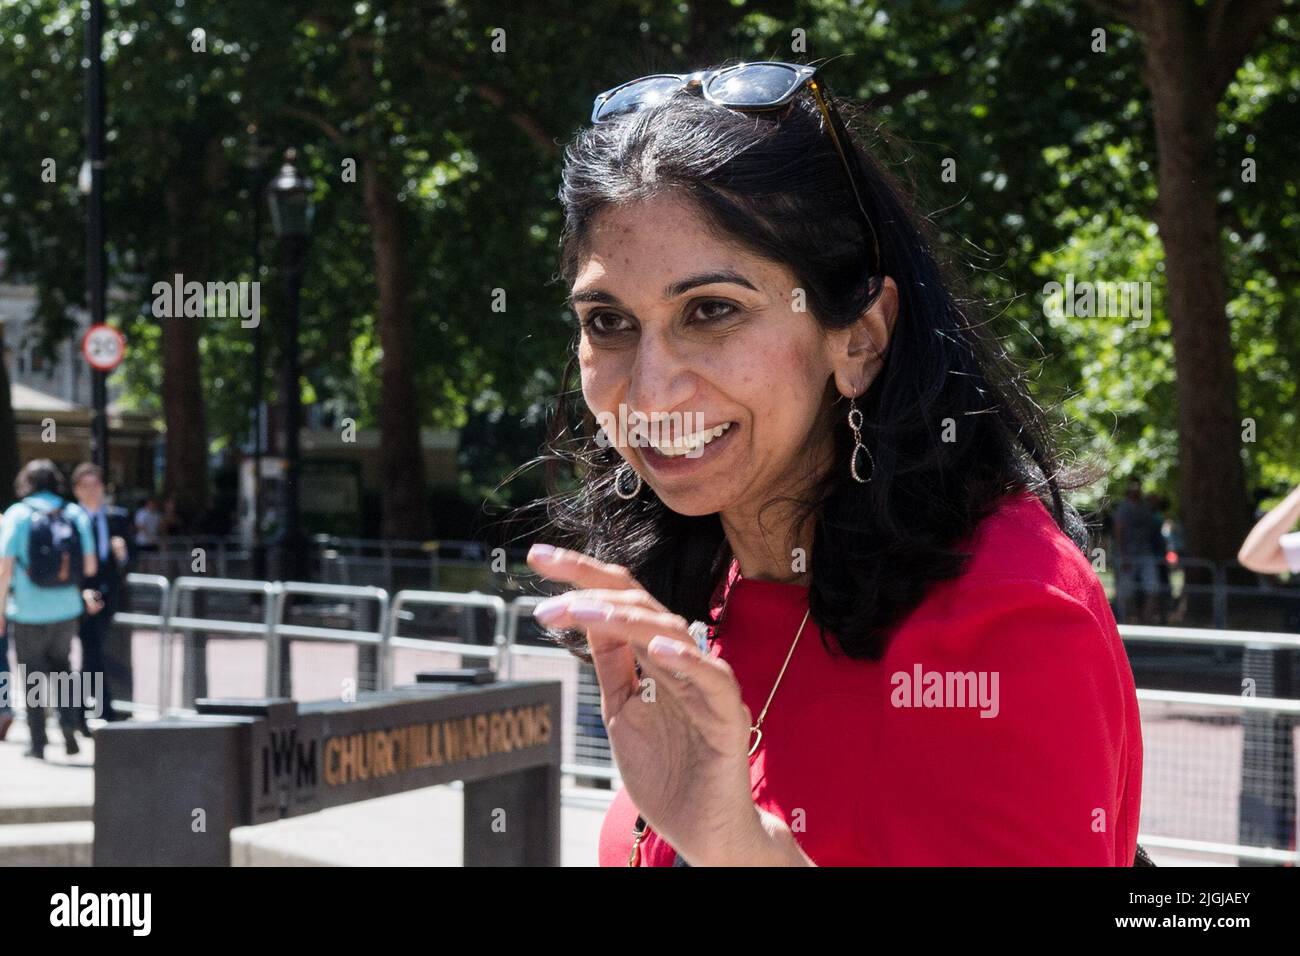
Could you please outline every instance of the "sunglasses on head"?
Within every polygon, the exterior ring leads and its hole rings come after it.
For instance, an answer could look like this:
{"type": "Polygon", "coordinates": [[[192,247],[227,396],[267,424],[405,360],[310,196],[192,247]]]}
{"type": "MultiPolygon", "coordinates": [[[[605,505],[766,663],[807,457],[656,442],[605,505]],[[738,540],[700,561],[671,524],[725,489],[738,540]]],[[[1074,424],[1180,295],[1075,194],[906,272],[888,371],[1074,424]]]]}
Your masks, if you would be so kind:
{"type": "Polygon", "coordinates": [[[817,75],[818,67],[774,61],[758,61],[685,74],[654,74],[631,80],[599,94],[595,99],[591,120],[594,124],[656,105],[685,88],[715,105],[743,112],[764,112],[785,107],[807,87],[825,119],[825,126],[846,173],[859,210],[871,236],[876,266],[880,264],[880,250],[875,228],[862,197],[864,190],[855,156],[851,158],[846,150],[853,148],[843,122],[824,83],[817,75]]]}

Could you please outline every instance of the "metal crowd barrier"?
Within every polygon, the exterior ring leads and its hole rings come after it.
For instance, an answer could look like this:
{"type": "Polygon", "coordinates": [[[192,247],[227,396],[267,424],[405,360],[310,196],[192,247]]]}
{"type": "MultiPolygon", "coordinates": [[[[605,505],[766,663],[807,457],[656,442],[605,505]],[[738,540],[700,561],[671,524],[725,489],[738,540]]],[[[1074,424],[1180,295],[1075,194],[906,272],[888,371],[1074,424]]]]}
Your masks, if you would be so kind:
{"type": "Polygon", "coordinates": [[[566,695],[564,702],[566,717],[565,726],[572,728],[572,735],[564,750],[562,773],[584,779],[609,781],[611,786],[622,780],[613,762],[602,724],[598,733],[584,733],[584,724],[591,725],[599,722],[600,700],[593,670],[563,648],[518,644],[519,624],[544,598],[536,596],[520,596],[509,603],[505,636],[509,650],[508,676],[514,679],[569,677],[575,689],[574,699],[566,695]],[[531,667],[535,673],[525,673],[531,667]]]}
{"type": "MultiPolygon", "coordinates": [[[[482,542],[452,539],[418,540],[367,539],[314,534],[306,544],[310,566],[318,571],[318,581],[344,584],[383,586],[392,592],[403,587],[436,590],[471,590],[476,584],[467,584],[476,569],[488,576],[487,565],[494,552],[482,542]]],[[[219,577],[252,579],[252,542],[238,535],[210,536],[173,536],[150,550],[137,552],[136,562],[140,570],[166,575],[195,573],[192,568],[193,548],[204,549],[208,571],[219,577]]],[[[522,565],[526,551],[518,548],[507,548],[509,562],[522,565]]],[[[263,542],[268,549],[273,549],[271,542],[263,542]]]]}
{"type": "Polygon", "coordinates": [[[543,599],[530,595],[509,602],[492,595],[406,590],[391,598],[383,588],[292,582],[252,582],[186,577],[171,583],[159,575],[132,575],[129,582],[159,588],[161,614],[122,613],[115,616],[118,624],[156,629],[160,636],[159,713],[187,712],[192,708],[171,706],[173,636],[176,632],[201,630],[261,638],[265,643],[266,695],[279,696],[283,683],[283,645],[286,640],[315,640],[378,647],[380,689],[393,687],[393,648],[443,652],[478,659],[506,679],[525,679],[529,668],[562,677],[574,693],[567,694],[565,726],[570,728],[562,772],[584,779],[617,782],[619,778],[602,731],[583,727],[599,720],[599,701],[591,675],[584,681],[584,665],[563,648],[517,644],[520,622],[543,599]],[[404,610],[412,605],[490,610],[496,618],[491,646],[399,635],[404,610]],[[380,628],[374,631],[289,624],[284,621],[289,597],[296,594],[323,597],[358,598],[376,601],[380,628]],[[205,590],[260,593],[269,598],[262,623],[178,616],[182,594],[205,590]]]}
{"type": "Polygon", "coordinates": [[[1230,630],[1188,628],[1150,625],[1120,624],[1119,629],[1122,639],[1136,641],[1241,646],[1255,646],[1281,649],[1300,650],[1300,634],[1230,630]]]}
{"type": "Polygon", "coordinates": [[[276,697],[281,685],[281,649],[285,639],[350,643],[379,648],[379,679],[382,690],[393,687],[391,648],[399,647],[439,651],[480,658],[496,671],[506,674],[509,651],[506,633],[507,608],[504,599],[492,595],[408,590],[399,592],[391,601],[385,589],[366,586],[323,585],[309,582],[277,582],[183,576],[170,581],[159,575],[133,573],[127,577],[128,584],[159,588],[160,612],[156,614],[123,611],[114,616],[116,625],[155,629],[159,636],[159,714],[191,710],[188,706],[174,707],[171,701],[173,638],[178,633],[205,632],[259,638],[264,641],[266,668],[265,693],[276,697]],[[412,605],[470,608],[483,608],[493,612],[496,624],[491,647],[398,635],[403,608],[412,605]],[[377,630],[334,628],[285,623],[287,600],[292,595],[369,599],[377,603],[377,630]],[[206,592],[261,594],[264,600],[261,622],[181,615],[179,606],[183,595],[206,592]]]}
{"type": "MultiPolygon", "coordinates": [[[[1227,717],[1237,713],[1275,716],[1290,720],[1292,728],[1300,722],[1300,700],[1292,700],[1140,689],[1136,692],[1139,702],[1160,703],[1188,708],[1197,708],[1227,717]]],[[[1168,836],[1143,830],[1138,837],[1140,843],[1149,849],[1163,849],[1192,854],[1234,858],[1258,863],[1300,865],[1300,847],[1275,847],[1168,836]]],[[[1144,748],[1150,753],[1151,749],[1144,729],[1144,748]]],[[[1295,833],[1295,821],[1293,812],[1291,833],[1295,833]]],[[[1149,780],[1156,774],[1144,774],[1149,780]]],[[[1149,791],[1144,789],[1144,803],[1149,791]]],[[[1243,767],[1242,776],[1247,774],[1243,767]]]]}
{"type": "MultiPolygon", "coordinates": [[[[274,627],[275,597],[281,585],[273,582],[189,576],[180,576],[172,581],[164,624],[159,636],[160,658],[160,687],[159,710],[164,716],[168,713],[171,681],[171,651],[170,640],[173,631],[195,632],[199,631],[263,637],[267,648],[267,671],[278,665],[278,661],[273,662],[271,633],[274,627]],[[262,594],[264,598],[262,623],[183,616],[179,614],[179,601],[183,594],[198,592],[226,592],[262,594]]],[[[192,695],[186,690],[194,669],[186,665],[183,672],[182,695],[184,704],[192,703],[192,695]]]]}
{"type": "Polygon", "coordinates": [[[435,591],[402,590],[393,597],[386,622],[381,660],[382,685],[386,690],[393,686],[392,661],[392,650],[399,647],[431,651],[441,651],[468,657],[482,658],[496,673],[509,674],[509,652],[506,629],[507,605],[501,597],[493,595],[435,591]],[[402,637],[397,634],[402,609],[409,605],[487,609],[493,612],[494,634],[492,646],[487,646],[429,639],[402,637]]]}
{"type": "MultiPolygon", "coordinates": [[[[140,573],[129,573],[126,577],[127,584],[143,587],[157,588],[159,592],[158,613],[154,614],[130,611],[119,611],[114,616],[114,623],[134,628],[154,628],[160,636],[164,630],[171,584],[167,578],[161,575],[140,573]]],[[[113,706],[133,713],[147,709],[135,701],[115,700],[113,706]]],[[[164,699],[160,673],[159,714],[164,699]]]]}
{"type": "Polygon", "coordinates": [[[513,648],[517,640],[520,620],[526,610],[530,617],[532,610],[545,599],[541,597],[533,596],[521,596],[511,601],[507,609],[506,628],[506,644],[513,648]]]}
{"type": "MultiPolygon", "coordinates": [[[[1257,864],[1300,865],[1295,788],[1297,729],[1300,725],[1300,700],[1254,696],[1254,684],[1241,695],[1143,689],[1137,691],[1139,703],[1161,706],[1159,715],[1148,706],[1142,716],[1144,747],[1144,818],[1170,816],[1157,797],[1165,790],[1202,790],[1207,804],[1217,795],[1220,805],[1235,806],[1234,819],[1226,821],[1222,812],[1197,820],[1193,809],[1180,807],[1174,814],[1191,830],[1209,830],[1211,821],[1235,833],[1235,839],[1209,840],[1170,835],[1168,823],[1151,833],[1151,823],[1139,834],[1139,841],[1148,848],[1199,856],[1226,857],[1257,864]],[[1170,738],[1172,724],[1201,726],[1201,738],[1195,746],[1170,738]],[[1274,845],[1289,838],[1291,846],[1243,844],[1243,833],[1253,832],[1274,845]],[[1172,771],[1158,758],[1164,748],[1179,752],[1179,767],[1172,771]],[[1206,783],[1227,780],[1222,790],[1209,794],[1206,783]],[[1220,728],[1219,761],[1215,763],[1214,728],[1220,728]],[[1239,714],[1238,726],[1230,721],[1239,714]]],[[[1300,652],[1300,634],[1204,629],[1147,625],[1119,625],[1124,641],[1240,647],[1246,653],[1300,652]]]]}
{"type": "MultiPolygon", "coordinates": [[[[389,599],[388,592],[382,588],[366,586],[328,585],[305,582],[274,582],[277,586],[273,599],[274,606],[268,633],[266,688],[267,696],[280,696],[282,687],[286,691],[291,690],[291,684],[281,669],[282,659],[281,646],[285,639],[348,643],[379,647],[380,675],[385,672],[382,662],[386,654],[386,628],[388,619],[389,599]],[[285,608],[291,595],[371,599],[377,603],[376,630],[364,630],[288,624],[284,622],[285,608]]],[[[390,687],[392,683],[386,683],[382,690],[390,687]]]]}

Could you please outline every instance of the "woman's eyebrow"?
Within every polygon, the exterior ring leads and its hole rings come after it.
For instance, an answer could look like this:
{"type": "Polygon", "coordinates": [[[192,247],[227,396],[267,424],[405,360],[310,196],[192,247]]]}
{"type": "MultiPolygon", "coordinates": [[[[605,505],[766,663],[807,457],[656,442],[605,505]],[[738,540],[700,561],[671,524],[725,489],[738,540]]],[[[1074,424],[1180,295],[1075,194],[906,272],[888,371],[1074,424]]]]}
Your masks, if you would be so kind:
{"type": "MultiPolygon", "coordinates": [[[[759,291],[753,283],[742,274],[728,270],[723,270],[696,274],[671,283],[663,290],[663,298],[670,299],[675,298],[690,290],[699,286],[721,283],[736,284],[754,291],[759,291]]],[[[586,302],[597,302],[622,307],[622,302],[613,294],[601,289],[589,289],[570,294],[568,300],[570,305],[586,302]]]]}
{"type": "Polygon", "coordinates": [[[741,274],[730,270],[722,270],[697,274],[675,282],[666,287],[663,294],[664,299],[672,299],[698,286],[720,283],[728,283],[740,285],[753,291],[758,291],[757,287],[741,274]]]}

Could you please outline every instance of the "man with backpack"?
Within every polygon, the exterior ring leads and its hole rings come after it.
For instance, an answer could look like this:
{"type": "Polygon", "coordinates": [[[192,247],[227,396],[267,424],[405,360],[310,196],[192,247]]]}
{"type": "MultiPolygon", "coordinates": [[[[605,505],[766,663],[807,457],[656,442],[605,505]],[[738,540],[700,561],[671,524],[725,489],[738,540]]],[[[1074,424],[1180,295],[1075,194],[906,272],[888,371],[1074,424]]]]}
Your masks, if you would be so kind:
{"type": "MultiPolygon", "coordinates": [[[[28,684],[34,684],[37,706],[28,706],[27,718],[32,745],[26,754],[43,760],[47,740],[45,703],[57,687],[68,690],[73,679],[69,653],[83,610],[96,614],[103,606],[94,592],[81,588],[82,579],[93,578],[98,569],[94,535],[88,515],[81,507],[63,498],[64,478],[49,458],[29,461],[15,479],[15,493],[21,500],[7,508],[0,522],[0,596],[9,595],[3,612],[19,663],[26,671],[28,684]]],[[[68,756],[80,752],[74,731],[80,722],[79,699],[55,700],[68,756]]]]}

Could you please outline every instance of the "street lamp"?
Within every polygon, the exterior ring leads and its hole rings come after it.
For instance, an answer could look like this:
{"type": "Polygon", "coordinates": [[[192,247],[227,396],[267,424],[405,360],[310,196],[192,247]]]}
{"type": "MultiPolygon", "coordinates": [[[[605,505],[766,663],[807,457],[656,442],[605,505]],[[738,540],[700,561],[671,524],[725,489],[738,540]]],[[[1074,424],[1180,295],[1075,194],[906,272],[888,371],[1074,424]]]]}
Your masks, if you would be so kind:
{"type": "Polygon", "coordinates": [[[311,199],[313,185],[310,179],[301,175],[295,165],[297,157],[296,150],[288,148],[284,155],[284,162],[278,174],[268,187],[270,208],[273,229],[278,238],[306,240],[310,232],[314,211],[311,199]]]}
{"type": "Polygon", "coordinates": [[[283,352],[279,388],[284,412],[283,449],[285,467],[282,479],[281,513],[282,525],[278,561],[280,580],[300,580],[304,577],[305,549],[299,514],[299,488],[300,468],[299,439],[301,404],[299,355],[300,293],[313,214],[311,195],[314,185],[296,169],[296,152],[291,149],[285,152],[283,164],[267,190],[272,226],[279,242],[285,302],[283,329],[283,352]]]}

